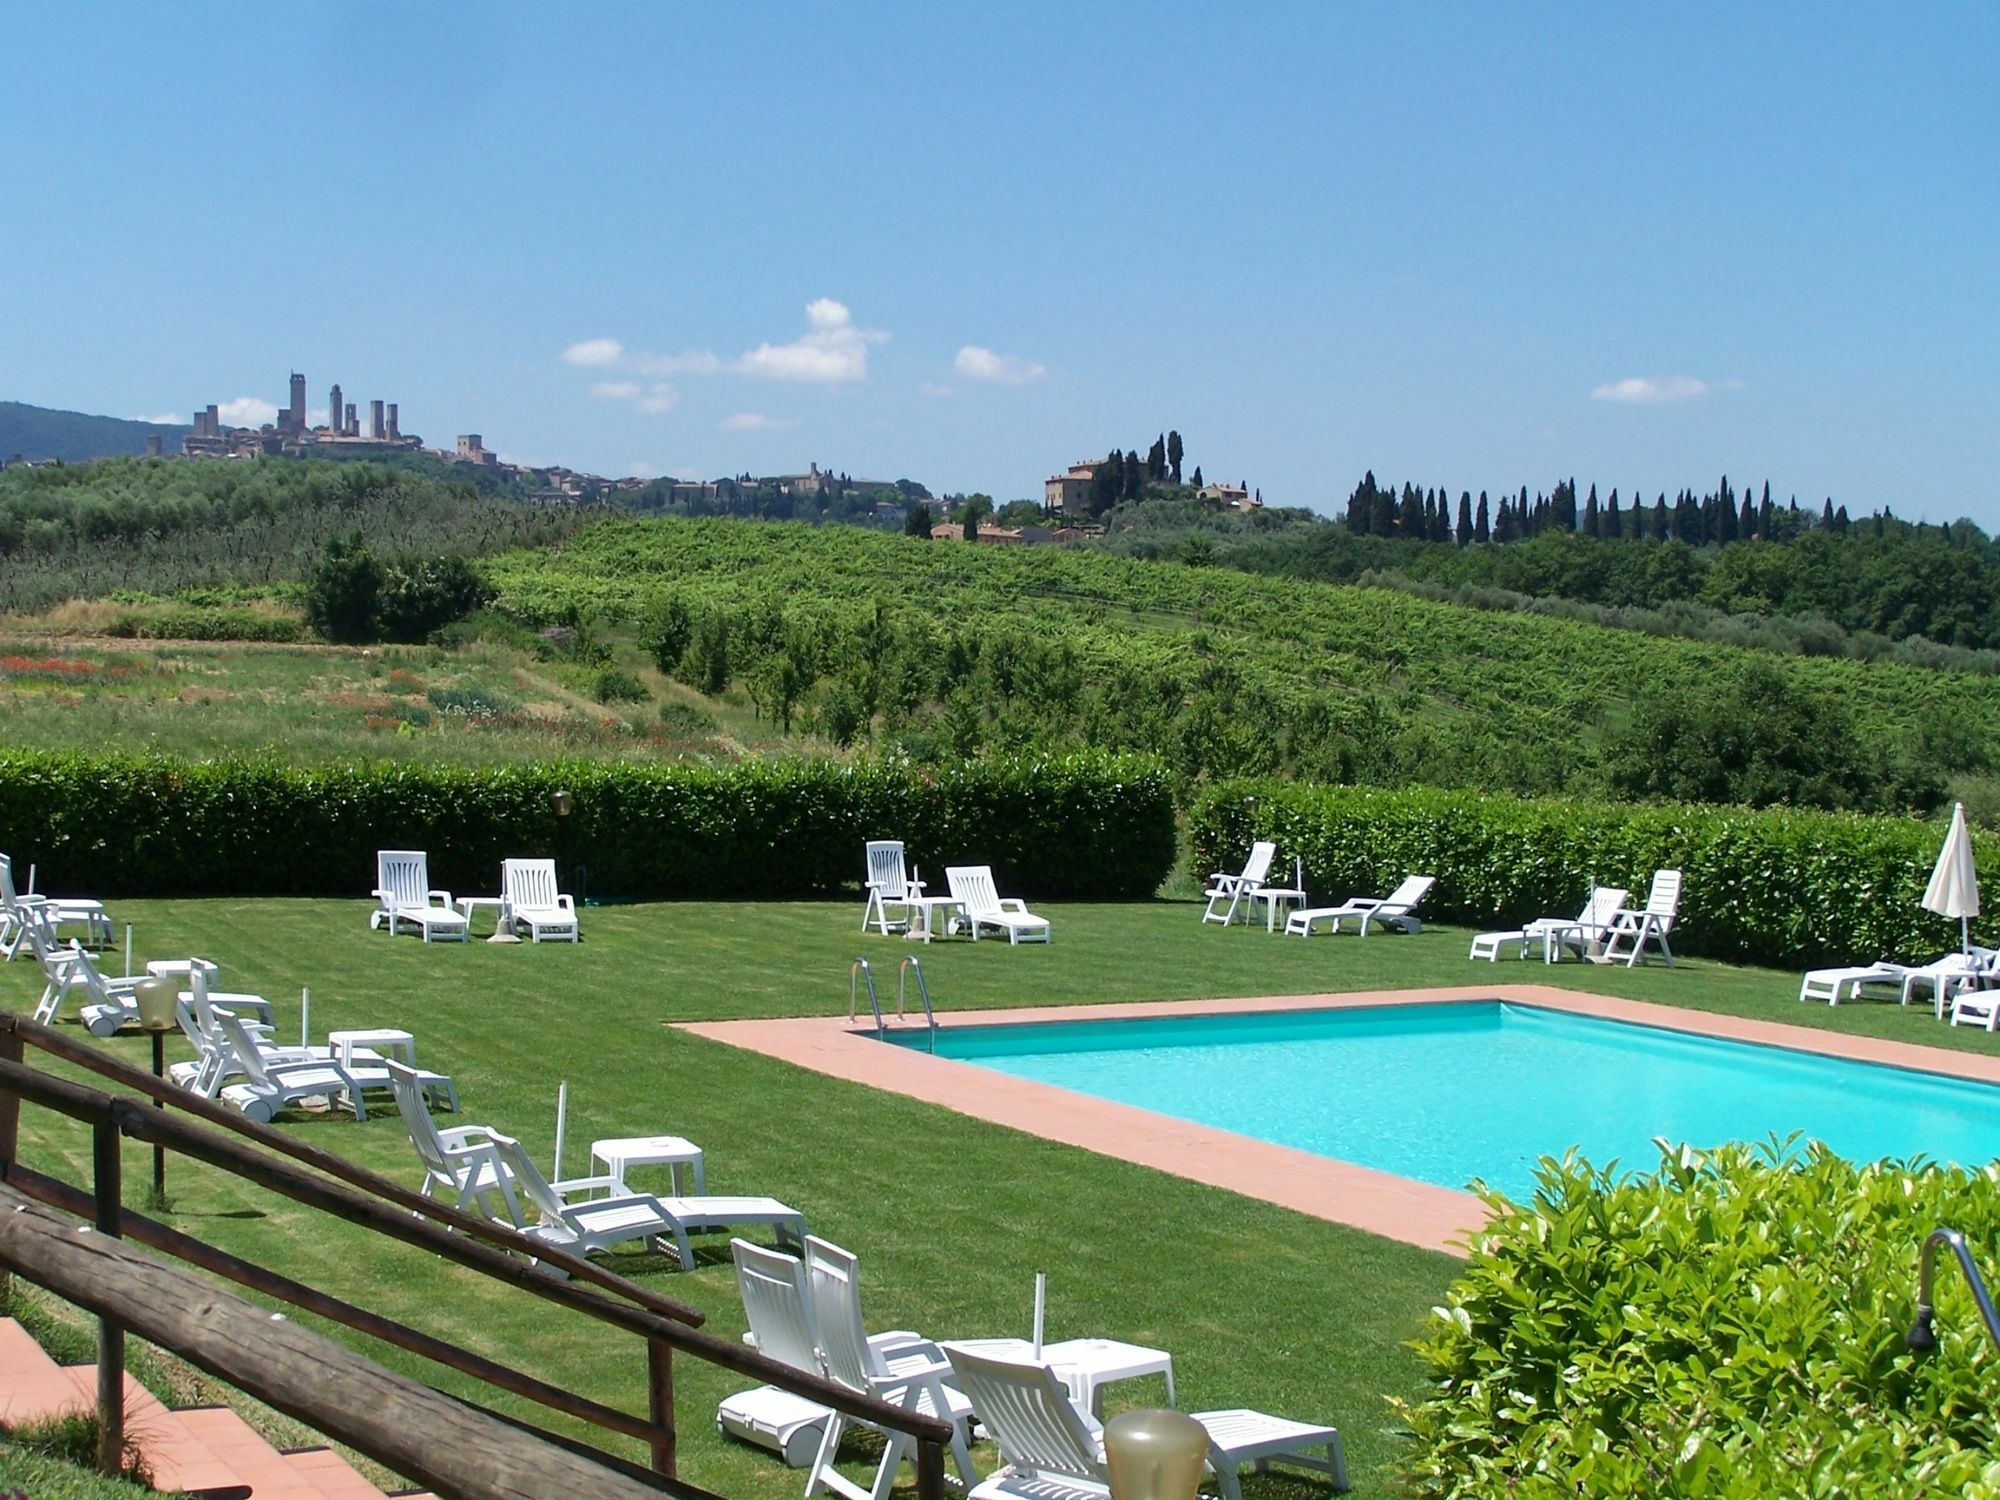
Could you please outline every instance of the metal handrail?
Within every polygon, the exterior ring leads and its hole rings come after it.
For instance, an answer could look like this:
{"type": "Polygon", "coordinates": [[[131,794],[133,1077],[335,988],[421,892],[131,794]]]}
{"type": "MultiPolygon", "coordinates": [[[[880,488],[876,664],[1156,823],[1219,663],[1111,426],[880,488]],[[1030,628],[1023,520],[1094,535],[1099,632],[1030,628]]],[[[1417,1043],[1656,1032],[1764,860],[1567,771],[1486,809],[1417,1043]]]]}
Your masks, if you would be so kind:
{"type": "Polygon", "coordinates": [[[1996,1312],[1985,1283],[1963,1235],[1954,1229],[1939,1227],[1927,1236],[1920,1253],[1917,1319],[1906,1336],[1907,1347],[1918,1353],[1932,1352],[1939,1346],[1934,1330],[1933,1272],[1936,1248],[1942,1243],[1952,1251],[1972,1291],[1978,1310],[1990,1337],[2000,1347],[2000,1314],[1996,1312]]]}
{"type": "Polygon", "coordinates": [[[865,958],[857,957],[850,968],[850,1005],[848,1020],[851,1025],[856,1020],[859,984],[865,980],[878,1037],[885,1033],[886,1027],[869,963],[865,958]]]}
{"type": "Polygon", "coordinates": [[[929,1051],[935,1054],[938,1027],[919,960],[915,954],[906,954],[898,965],[898,1004],[897,1015],[900,1020],[904,1014],[906,972],[914,970],[916,976],[920,999],[928,1026],[929,1051]]]}

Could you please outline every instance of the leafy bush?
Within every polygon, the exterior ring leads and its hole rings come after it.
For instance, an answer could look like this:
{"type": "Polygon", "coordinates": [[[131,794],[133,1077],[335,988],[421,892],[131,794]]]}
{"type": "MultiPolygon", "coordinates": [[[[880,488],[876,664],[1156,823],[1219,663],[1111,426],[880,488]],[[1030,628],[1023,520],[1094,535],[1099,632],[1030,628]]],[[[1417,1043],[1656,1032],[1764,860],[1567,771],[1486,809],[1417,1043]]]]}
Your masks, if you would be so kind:
{"type": "Polygon", "coordinates": [[[2000,1180],[1992,1169],[1882,1163],[1857,1167],[1814,1146],[1801,1155],[1737,1145],[1706,1153],[1667,1148],[1658,1172],[1615,1180],[1576,1158],[1544,1159],[1532,1203],[1487,1195],[1495,1213],[1417,1347],[1428,1365],[1430,1393],[1415,1403],[1396,1402],[1418,1445],[1407,1467],[1416,1494],[1431,1497],[1875,1495],[2000,1496],[1990,1389],[2000,1365],[1961,1282],[1939,1279],[1938,1352],[1914,1356],[1903,1343],[1914,1316],[1916,1249],[1932,1228],[1949,1223],[1983,1250],[2000,1242],[2000,1180]]]}
{"type": "Polygon", "coordinates": [[[484,583],[466,559],[455,555],[404,558],[384,570],[377,609],[382,637],[395,642],[421,643],[490,602],[494,591],[484,583]]]}
{"type": "Polygon", "coordinates": [[[659,711],[660,722],[668,731],[684,734],[711,734],[719,725],[713,713],[694,705],[675,701],[661,704],[659,711]]]}
{"type": "Polygon", "coordinates": [[[521,706],[518,701],[502,693],[474,686],[457,687],[433,687],[425,695],[430,704],[441,713],[460,717],[488,719],[502,717],[517,712],[521,706]]]}
{"type": "Polygon", "coordinates": [[[17,859],[39,863],[45,884],[118,895],[359,895],[371,885],[377,848],[428,848],[433,878],[446,889],[489,889],[504,857],[553,852],[557,833],[547,794],[566,787],[575,801],[562,833],[566,860],[588,866],[592,891],[643,898],[808,895],[858,887],[866,839],[901,836],[918,864],[991,863],[1002,887],[1040,898],[1136,898],[1150,895],[1170,871],[1176,846],[1169,778],[1154,759],[1090,754],[974,762],[933,773],[889,761],[765,760],[724,767],[561,761],[488,768],[382,762],[305,768],[274,762],[0,751],[0,824],[17,859]]]}
{"type": "Polygon", "coordinates": [[[295,617],[242,608],[191,607],[119,612],[107,629],[108,634],[118,638],[143,639],[294,643],[306,639],[306,627],[295,617]]]}
{"type": "Polygon", "coordinates": [[[325,559],[310,573],[305,592],[305,616],[312,629],[327,640],[344,643],[360,643],[375,640],[379,630],[379,603],[384,577],[381,566],[360,542],[358,535],[345,541],[330,542],[325,559]]]}
{"type": "Polygon", "coordinates": [[[607,668],[596,675],[592,693],[598,702],[608,704],[616,702],[641,702],[650,697],[647,689],[637,676],[630,672],[619,668],[607,668]]]}
{"type": "MultiPolygon", "coordinates": [[[[1438,919],[1501,926],[1579,907],[1593,884],[1620,885],[1642,897],[1656,868],[1681,868],[1687,882],[1672,940],[1675,951],[1790,967],[1827,959],[1928,958],[1958,942],[1957,925],[1920,909],[1918,902],[1942,841],[1943,827],[1910,819],[1789,811],[1532,800],[1425,789],[1399,791],[1241,780],[1208,789],[1189,813],[1190,834],[1199,869],[1237,868],[1254,838],[1275,838],[1286,858],[1303,858],[1308,886],[1317,894],[1383,893],[1413,871],[1438,877],[1423,910],[1438,919]]],[[[1989,915],[1973,923],[1976,941],[2000,939],[2000,921],[1989,915]]],[[[2000,840],[1975,836],[1982,865],[2000,860],[2000,840]]]]}

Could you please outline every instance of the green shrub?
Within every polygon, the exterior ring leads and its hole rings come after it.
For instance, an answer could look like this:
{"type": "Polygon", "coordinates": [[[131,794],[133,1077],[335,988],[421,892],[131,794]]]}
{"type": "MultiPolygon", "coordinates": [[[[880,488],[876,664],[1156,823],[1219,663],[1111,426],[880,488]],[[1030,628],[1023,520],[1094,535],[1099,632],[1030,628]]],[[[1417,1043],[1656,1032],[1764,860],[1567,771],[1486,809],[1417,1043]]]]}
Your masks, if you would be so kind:
{"type": "MultiPolygon", "coordinates": [[[[1943,839],[1943,827],[1911,819],[1826,813],[1520,799],[1432,789],[1398,791],[1243,780],[1207,789],[1189,813],[1189,831],[1199,870],[1239,867],[1252,839],[1275,838],[1284,859],[1303,858],[1308,886],[1316,895],[1383,894],[1410,872],[1437,876],[1424,915],[1496,928],[1579,907],[1593,884],[1624,886],[1642,901],[1655,869],[1680,868],[1686,883],[1672,942],[1676,952],[1793,967],[1828,959],[1927,958],[1959,943],[1958,925],[1924,911],[1917,905],[1943,839]]],[[[1974,836],[1982,866],[2000,861],[2000,839],[1974,836]]],[[[2000,919],[1990,915],[1973,923],[1975,941],[2000,939],[2000,919]]]]}
{"type": "Polygon", "coordinates": [[[695,705],[674,701],[661,704],[659,711],[660,722],[670,732],[689,735],[713,733],[719,724],[712,712],[695,705]]]}
{"type": "Polygon", "coordinates": [[[0,751],[0,822],[15,858],[39,864],[45,884],[116,895],[361,895],[373,883],[376,849],[425,848],[434,880],[445,889],[490,889],[502,858],[553,851],[557,834],[547,795],[559,787],[572,791],[575,809],[562,831],[566,860],[588,866],[592,891],[635,898],[812,895],[859,887],[865,840],[900,836],[918,865],[991,864],[1002,887],[1045,898],[1135,898],[1149,896],[1169,872],[1175,853],[1174,813],[1167,775],[1153,759],[1092,754],[971,762],[939,772],[883,761],[779,760],[718,767],[561,761],[488,768],[382,762],[306,767],[274,762],[0,751]]]}
{"type": "Polygon", "coordinates": [[[1987,1260],[2000,1237],[2000,1187],[1993,1169],[1851,1164],[1815,1146],[1801,1155],[1739,1145],[1705,1153],[1664,1149],[1658,1172],[1614,1181],[1577,1158],[1545,1159],[1531,1204],[1488,1195],[1495,1213],[1417,1347],[1428,1365],[1429,1393],[1416,1403],[1396,1402],[1417,1443],[1407,1471],[1418,1496],[2000,1496],[1991,1390],[2000,1364],[1957,1274],[1939,1280],[1938,1352],[1918,1358],[1903,1343],[1914,1316],[1916,1249],[1940,1223],[1960,1228],[1987,1260]]]}
{"type": "Polygon", "coordinates": [[[517,712],[521,706],[518,701],[503,693],[474,686],[430,688],[425,695],[432,707],[444,714],[458,717],[487,719],[503,717],[517,712]]]}
{"type": "Polygon", "coordinates": [[[597,701],[604,704],[645,701],[650,695],[638,677],[629,671],[617,668],[607,668],[597,674],[593,687],[593,694],[597,701]]]}
{"type": "Polygon", "coordinates": [[[120,612],[109,626],[108,633],[118,638],[283,643],[295,643],[306,639],[307,629],[299,619],[250,609],[215,607],[175,608],[120,612]]]}
{"type": "Polygon", "coordinates": [[[326,557],[308,578],[304,601],[307,622],[316,633],[333,642],[358,643],[375,640],[380,628],[379,611],[384,574],[382,568],[361,543],[358,534],[344,542],[337,539],[329,543],[326,557]]]}
{"type": "Polygon", "coordinates": [[[450,554],[402,559],[384,570],[376,608],[383,638],[402,643],[420,643],[433,639],[438,633],[491,601],[494,591],[484,583],[465,558],[450,554]]]}

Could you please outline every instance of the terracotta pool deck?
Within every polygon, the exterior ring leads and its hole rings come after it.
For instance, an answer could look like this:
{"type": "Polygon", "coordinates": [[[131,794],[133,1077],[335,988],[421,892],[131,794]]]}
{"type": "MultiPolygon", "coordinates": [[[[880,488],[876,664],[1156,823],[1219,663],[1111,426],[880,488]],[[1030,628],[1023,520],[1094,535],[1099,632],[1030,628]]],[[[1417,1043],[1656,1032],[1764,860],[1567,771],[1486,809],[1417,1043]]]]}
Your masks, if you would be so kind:
{"type": "MultiPolygon", "coordinates": [[[[1463,1255],[1465,1238],[1483,1222],[1485,1209],[1476,1196],[1003,1074],[970,1063],[883,1044],[842,1017],[679,1023],[680,1030],[764,1054],[820,1073],[916,1098],[965,1114],[1426,1248],[1463,1255]]],[[[1447,988],[956,1012],[938,1017],[940,1029],[999,1024],[1429,1004],[1497,999],[1577,1014],[1857,1061],[1878,1063],[2000,1085],[2000,1057],[1845,1035],[1796,1025],[1723,1016],[1536,985],[1497,984],[1447,988]]]]}

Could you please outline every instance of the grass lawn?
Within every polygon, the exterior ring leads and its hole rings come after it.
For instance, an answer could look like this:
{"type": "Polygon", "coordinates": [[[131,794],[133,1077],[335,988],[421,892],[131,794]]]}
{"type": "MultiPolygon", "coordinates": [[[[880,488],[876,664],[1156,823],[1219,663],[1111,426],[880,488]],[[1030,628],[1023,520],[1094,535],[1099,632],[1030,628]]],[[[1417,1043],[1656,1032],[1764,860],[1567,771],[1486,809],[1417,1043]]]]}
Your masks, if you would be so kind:
{"type": "MultiPolygon", "coordinates": [[[[1050,1337],[1104,1335],[1172,1349],[1185,1407],[1249,1405],[1341,1427],[1358,1495],[1393,1494],[1398,1441],[1382,1398],[1413,1389],[1418,1365],[1403,1345],[1452,1276],[1451,1259],[683,1035],[663,1022],[845,1011],[849,961],[866,954],[891,989],[903,942],[858,934],[860,903],[672,904],[591,909],[583,946],[431,945],[367,932],[365,901],[119,902],[113,915],[135,924],[140,957],[202,954],[221,963],[226,987],[260,992],[278,1004],[283,1041],[296,1037],[298,988],[311,986],[314,1037],[333,1027],[394,1023],[416,1032],[423,1061],[456,1075],[467,1118],[519,1135],[548,1163],[557,1080],[572,1084],[567,1169],[584,1171],[591,1138],[657,1132],[683,1133],[706,1147],[709,1191],[771,1193],[805,1210],[812,1229],[861,1254],[871,1328],[912,1327],[941,1338],[1027,1332],[1034,1271],[1048,1270],[1050,1337]]],[[[1291,940],[1197,923],[1197,904],[1051,905],[1058,940],[1046,947],[936,943],[921,955],[939,1009],[1529,981],[1922,1042],[1996,1051],[2000,1037],[1938,1026],[1925,1008],[1797,1005],[1797,976],[1686,960],[1675,970],[1468,963],[1464,931],[1291,940]]],[[[643,1410],[643,1353],[634,1341],[181,1160],[171,1163],[172,1223],[258,1261],[600,1399],[643,1410]]],[[[716,1402],[743,1382],[689,1360],[676,1363],[684,1474],[727,1495],[795,1496],[804,1479],[765,1454],[719,1440],[710,1421],[716,1402]]],[[[733,1338],[743,1326],[723,1237],[710,1236],[694,1274],[642,1253],[618,1257],[620,1267],[708,1312],[710,1330],[733,1338]]],[[[379,1118],[287,1116],[301,1135],[414,1185],[416,1161],[387,1103],[379,1118]]],[[[23,1120],[23,1159],[85,1181],[87,1138],[32,1111],[23,1120]]],[[[0,1005],[27,1009],[39,987],[28,964],[0,967],[0,1005]]],[[[1157,1381],[1113,1386],[1112,1405],[1160,1400],[1157,1381]]],[[[1253,1499],[1313,1486],[1273,1478],[1245,1483],[1253,1499]]],[[[369,1350],[387,1363],[451,1383],[394,1351],[369,1350]]],[[[142,1152],[127,1164],[136,1207],[147,1180],[142,1152]]],[[[472,1395],[555,1426],[556,1418],[478,1391],[472,1395]]],[[[143,1040],[106,1043],[144,1066],[143,1040]]]]}

